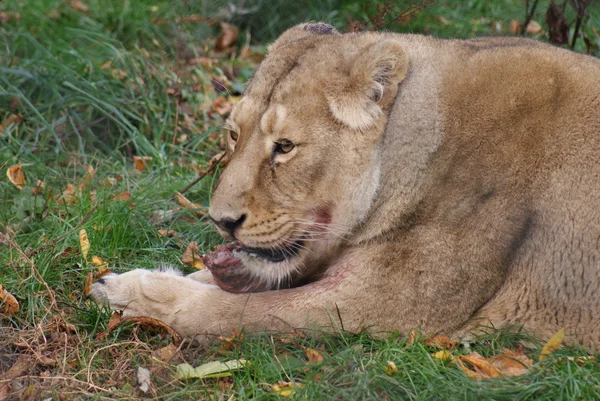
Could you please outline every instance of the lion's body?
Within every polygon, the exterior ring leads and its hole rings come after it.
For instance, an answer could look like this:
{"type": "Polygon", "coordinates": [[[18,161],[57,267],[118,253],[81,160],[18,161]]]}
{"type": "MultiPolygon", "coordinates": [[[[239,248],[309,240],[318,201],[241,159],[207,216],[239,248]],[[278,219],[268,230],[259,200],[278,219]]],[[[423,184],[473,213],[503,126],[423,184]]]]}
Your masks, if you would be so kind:
{"type": "Polygon", "coordinates": [[[341,35],[315,25],[293,27],[277,41],[229,119],[236,138],[230,145],[231,160],[215,191],[210,213],[226,236],[233,236],[248,248],[285,247],[298,241],[303,243],[297,255],[275,262],[240,252],[240,270],[266,281],[273,290],[284,281],[292,288],[237,295],[184,277],[139,271],[113,276],[93,288],[97,298],[107,297],[113,307],[127,306],[130,314],[148,314],[166,321],[187,336],[215,333],[242,325],[256,330],[335,325],[331,320],[339,311],[344,329],[407,330],[413,328],[459,336],[477,324],[521,325],[542,338],[565,326],[571,340],[600,345],[600,60],[524,39],[502,38],[445,41],[418,36],[374,33],[341,35]],[[290,152],[276,152],[272,144],[285,138],[296,144],[290,152]]]}

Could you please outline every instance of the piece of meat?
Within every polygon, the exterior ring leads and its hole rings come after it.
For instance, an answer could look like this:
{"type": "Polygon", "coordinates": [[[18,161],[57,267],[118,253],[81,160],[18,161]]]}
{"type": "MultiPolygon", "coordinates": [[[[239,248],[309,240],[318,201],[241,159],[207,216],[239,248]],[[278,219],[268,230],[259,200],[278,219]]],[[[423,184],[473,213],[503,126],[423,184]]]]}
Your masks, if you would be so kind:
{"type": "Polygon", "coordinates": [[[251,276],[239,258],[235,256],[233,252],[238,248],[235,244],[228,244],[206,255],[202,258],[204,264],[212,273],[215,282],[222,290],[234,293],[259,292],[269,289],[257,279],[251,276]]]}

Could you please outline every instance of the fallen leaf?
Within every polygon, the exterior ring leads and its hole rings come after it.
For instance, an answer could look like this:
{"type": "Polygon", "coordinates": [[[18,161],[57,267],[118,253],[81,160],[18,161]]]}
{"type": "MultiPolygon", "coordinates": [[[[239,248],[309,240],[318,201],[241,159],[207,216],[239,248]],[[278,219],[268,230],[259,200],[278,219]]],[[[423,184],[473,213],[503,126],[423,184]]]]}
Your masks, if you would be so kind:
{"type": "Polygon", "coordinates": [[[159,239],[164,237],[171,238],[178,234],[175,231],[171,230],[159,229],[158,231],[159,235],[159,239]]]}
{"type": "Polygon", "coordinates": [[[520,29],[520,25],[519,21],[515,19],[516,20],[511,20],[510,24],[510,28],[511,34],[515,35],[515,34],[519,33],[520,29]]]}
{"type": "Polygon", "coordinates": [[[89,271],[86,276],[86,278],[84,282],[84,295],[89,296],[91,292],[92,284],[93,284],[95,280],[95,276],[93,271],[89,271]]]}
{"type": "Polygon", "coordinates": [[[22,172],[21,164],[19,163],[8,168],[6,173],[8,178],[11,183],[17,186],[26,184],[26,182],[23,171],[22,172]]]}
{"type": "Polygon", "coordinates": [[[454,358],[454,360],[465,374],[470,378],[473,380],[479,380],[487,378],[483,374],[479,372],[475,372],[468,368],[460,359],[456,358],[454,358]]]}
{"type": "Polygon", "coordinates": [[[62,193],[62,200],[58,203],[75,203],[75,199],[76,189],[71,183],[67,183],[62,193]]]}
{"type": "Polygon", "coordinates": [[[182,257],[182,262],[195,268],[199,270],[203,270],[207,268],[203,263],[199,254],[197,242],[195,241],[189,243],[182,257]]]}
{"type": "Polygon", "coordinates": [[[552,336],[544,346],[541,351],[538,360],[540,361],[545,359],[555,350],[561,345],[564,338],[565,333],[564,328],[561,328],[552,336]]]}
{"type": "Polygon", "coordinates": [[[17,313],[19,310],[19,304],[15,297],[11,294],[0,284],[0,313],[7,315],[11,315],[17,313]]]}
{"type": "Polygon", "coordinates": [[[101,70],[103,70],[111,67],[112,65],[112,61],[110,60],[106,62],[101,66],[98,68],[101,70]]]}
{"type": "Polygon", "coordinates": [[[218,97],[212,104],[210,113],[212,114],[216,113],[222,116],[223,116],[230,112],[232,108],[232,104],[227,101],[228,100],[223,97],[218,97]]]}
{"type": "Polygon", "coordinates": [[[239,33],[239,29],[234,25],[223,22],[220,23],[222,32],[217,38],[215,44],[215,51],[223,51],[235,45],[237,41],[239,33]]]}
{"type": "Polygon", "coordinates": [[[124,191],[114,196],[113,199],[115,201],[124,201],[132,199],[132,195],[128,191],[124,191]]]}
{"type": "Polygon", "coordinates": [[[35,367],[36,364],[33,361],[31,356],[27,355],[21,355],[8,371],[5,372],[0,375],[0,400],[6,400],[10,389],[10,382],[15,379],[25,374],[30,370],[35,367]]]}
{"type": "Polygon", "coordinates": [[[449,338],[445,336],[433,336],[428,338],[424,341],[424,345],[427,346],[436,348],[445,349],[451,350],[456,348],[456,343],[449,338]]]}
{"type": "Polygon", "coordinates": [[[108,263],[98,256],[94,255],[91,259],[91,264],[98,267],[104,267],[108,266],[108,263]]]}
{"type": "Polygon", "coordinates": [[[0,125],[0,136],[2,136],[4,132],[4,130],[14,124],[18,124],[24,121],[23,117],[21,115],[17,114],[10,114],[0,125]]]}
{"type": "Polygon", "coordinates": [[[140,316],[141,317],[133,317],[121,320],[118,325],[125,323],[135,323],[143,327],[150,327],[159,329],[164,331],[173,337],[173,341],[179,344],[182,340],[181,336],[173,329],[162,321],[153,318],[140,316]]]}
{"type": "Polygon", "coordinates": [[[195,368],[189,364],[185,363],[176,366],[176,377],[180,379],[199,378],[215,378],[231,376],[231,371],[240,369],[249,363],[247,361],[241,358],[236,360],[231,360],[224,362],[217,361],[206,363],[195,368]]]}
{"type": "Polygon", "coordinates": [[[499,369],[484,358],[476,352],[472,352],[471,354],[458,356],[458,359],[462,361],[467,363],[475,368],[475,372],[479,373],[485,377],[498,377],[502,375],[499,369]]]}
{"type": "Polygon", "coordinates": [[[122,80],[128,77],[128,73],[120,69],[112,69],[111,72],[111,74],[115,79],[122,80]]]}
{"type": "Polygon", "coordinates": [[[536,34],[542,30],[542,29],[541,25],[537,22],[532,20],[532,21],[529,22],[526,29],[526,32],[533,35],[536,34]]]}
{"type": "Polygon", "coordinates": [[[390,361],[387,361],[387,363],[385,367],[383,369],[386,374],[390,376],[391,376],[397,372],[398,370],[394,362],[390,361]]]}
{"type": "Polygon", "coordinates": [[[523,352],[505,349],[503,354],[502,354],[488,358],[489,362],[501,371],[502,374],[506,376],[518,376],[527,373],[533,362],[533,361],[526,356],[523,352]]]}
{"type": "Polygon", "coordinates": [[[146,393],[149,391],[151,384],[151,376],[150,371],[146,368],[139,366],[137,372],[137,379],[138,387],[141,392],[146,393]]]}
{"type": "Polygon", "coordinates": [[[79,235],[80,249],[85,261],[86,260],[87,262],[88,254],[88,253],[90,249],[90,241],[89,241],[87,233],[85,229],[81,229],[79,232],[79,235]]]}
{"type": "Polygon", "coordinates": [[[71,8],[76,11],[87,12],[89,11],[89,7],[84,3],[80,0],[74,0],[70,2],[70,4],[71,8]]]}
{"type": "Polygon", "coordinates": [[[454,358],[448,350],[441,350],[431,355],[435,358],[442,360],[451,360],[454,358]]]}
{"type": "Polygon", "coordinates": [[[187,210],[192,210],[197,217],[202,217],[205,215],[204,208],[200,205],[192,202],[187,199],[184,195],[179,192],[175,192],[174,196],[174,200],[183,208],[187,210]]]}
{"type": "Polygon", "coordinates": [[[141,172],[146,168],[148,164],[152,159],[152,157],[148,156],[133,156],[133,159],[136,170],[140,171],[141,172]]]}
{"type": "Polygon", "coordinates": [[[240,343],[240,341],[244,339],[244,333],[239,331],[236,328],[232,329],[232,333],[231,337],[227,337],[221,336],[217,339],[221,342],[218,349],[220,353],[225,353],[230,351],[237,347],[240,343]]]}
{"type": "Polygon", "coordinates": [[[420,336],[420,331],[416,329],[411,329],[407,336],[407,344],[414,344],[420,336]]]}
{"type": "Polygon", "coordinates": [[[109,333],[121,324],[122,318],[122,314],[118,311],[114,311],[110,318],[108,323],[107,325],[107,329],[101,333],[97,335],[97,339],[99,340],[103,340],[107,338],[109,333]]]}
{"type": "Polygon", "coordinates": [[[281,381],[271,386],[275,394],[284,397],[291,397],[296,393],[297,389],[302,388],[302,384],[298,383],[293,383],[281,381]]]}
{"type": "Polygon", "coordinates": [[[43,194],[43,193],[45,189],[45,183],[42,181],[38,179],[37,178],[35,186],[32,189],[32,195],[38,195],[43,194]]]}
{"type": "Polygon", "coordinates": [[[319,363],[323,361],[323,357],[321,353],[320,354],[317,350],[310,348],[306,348],[305,353],[306,356],[308,360],[307,362],[308,364],[312,364],[319,363]]]}
{"type": "Polygon", "coordinates": [[[170,362],[173,359],[180,356],[181,352],[178,347],[173,344],[174,343],[169,343],[168,345],[152,352],[152,356],[156,359],[166,363],[170,362]]]}

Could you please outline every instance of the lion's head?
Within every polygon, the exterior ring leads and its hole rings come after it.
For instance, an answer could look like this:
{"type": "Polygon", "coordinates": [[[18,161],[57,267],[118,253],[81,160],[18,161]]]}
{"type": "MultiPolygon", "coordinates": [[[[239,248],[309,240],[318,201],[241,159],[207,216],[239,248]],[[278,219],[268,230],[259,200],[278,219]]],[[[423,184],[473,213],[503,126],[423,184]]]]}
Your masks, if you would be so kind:
{"type": "Polygon", "coordinates": [[[250,83],[242,99],[234,108],[227,122],[229,164],[222,174],[212,197],[209,214],[224,237],[238,241],[247,257],[256,259],[256,274],[271,280],[282,280],[308,265],[316,265],[347,240],[350,233],[366,219],[379,185],[380,163],[377,144],[386,125],[388,112],[393,105],[399,83],[407,74],[408,60],[401,46],[394,39],[376,40],[368,35],[356,35],[356,41],[343,40],[330,26],[322,24],[305,24],[290,29],[275,42],[250,83]]]}

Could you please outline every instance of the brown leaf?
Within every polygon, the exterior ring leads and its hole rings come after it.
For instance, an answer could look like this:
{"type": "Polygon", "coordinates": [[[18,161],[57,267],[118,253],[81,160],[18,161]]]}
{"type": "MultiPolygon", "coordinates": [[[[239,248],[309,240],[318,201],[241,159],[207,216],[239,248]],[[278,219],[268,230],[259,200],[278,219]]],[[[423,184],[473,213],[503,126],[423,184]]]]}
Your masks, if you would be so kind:
{"type": "Polygon", "coordinates": [[[76,193],[76,189],[71,183],[67,183],[62,193],[62,198],[59,202],[59,204],[68,203],[74,204],[75,203],[76,193]]]}
{"type": "Polygon", "coordinates": [[[216,39],[215,48],[216,51],[223,51],[235,45],[237,41],[239,33],[239,29],[235,26],[224,22],[221,22],[220,24],[222,32],[216,39]]]}
{"type": "Polygon", "coordinates": [[[172,359],[181,357],[181,353],[178,347],[173,344],[174,343],[169,343],[168,345],[152,352],[152,355],[154,358],[166,363],[170,362],[172,359]]]}
{"type": "Polygon", "coordinates": [[[475,372],[470,369],[458,358],[454,358],[454,360],[458,365],[460,368],[467,376],[473,380],[480,380],[486,378],[486,376],[479,372],[475,372]]]}
{"type": "Polygon", "coordinates": [[[160,320],[148,317],[132,317],[125,319],[121,320],[120,324],[127,323],[135,323],[142,327],[159,329],[163,331],[172,336],[175,343],[180,343],[182,340],[181,336],[173,329],[169,326],[160,320]]]}
{"type": "Polygon", "coordinates": [[[278,383],[271,386],[275,394],[284,397],[291,397],[296,393],[297,389],[302,388],[302,385],[299,383],[293,383],[289,382],[279,381],[278,383]]]}
{"type": "Polygon", "coordinates": [[[132,199],[132,195],[127,191],[124,191],[114,196],[113,199],[115,201],[124,201],[132,199]]]}
{"type": "Polygon", "coordinates": [[[411,329],[407,336],[407,344],[414,344],[421,335],[419,330],[417,329],[411,329]]]}
{"type": "Polygon", "coordinates": [[[0,284],[0,313],[7,315],[13,315],[19,311],[19,304],[15,297],[11,294],[0,284]]]}
{"type": "Polygon", "coordinates": [[[72,0],[70,3],[71,8],[76,11],[84,12],[84,13],[89,11],[89,7],[84,3],[80,0],[72,0]]]}
{"type": "Polygon", "coordinates": [[[99,334],[98,333],[97,339],[99,340],[103,340],[107,338],[109,333],[121,324],[122,318],[122,314],[118,311],[114,311],[110,318],[105,331],[99,334]]]}
{"type": "Polygon", "coordinates": [[[2,136],[4,132],[4,130],[14,124],[18,124],[24,121],[23,117],[21,115],[17,114],[10,114],[4,121],[0,126],[0,136],[2,136]]]}
{"type": "Polygon", "coordinates": [[[103,70],[111,67],[112,65],[112,61],[110,60],[106,62],[101,66],[98,68],[101,70],[103,70]]]}
{"type": "Polygon", "coordinates": [[[539,361],[545,359],[555,350],[561,345],[565,335],[565,331],[564,328],[561,328],[552,336],[544,346],[539,356],[539,361]]]}
{"type": "Polygon", "coordinates": [[[445,336],[433,336],[428,338],[424,341],[424,345],[435,348],[452,350],[456,348],[456,343],[449,338],[445,336]]]}
{"type": "Polygon", "coordinates": [[[189,210],[193,210],[195,215],[198,217],[203,217],[205,213],[203,209],[204,209],[201,205],[194,203],[188,200],[184,195],[179,192],[175,192],[174,197],[175,201],[183,208],[189,210]]]}
{"type": "Polygon", "coordinates": [[[306,348],[305,353],[306,356],[308,361],[307,362],[308,364],[312,364],[319,363],[323,361],[323,357],[321,353],[314,349],[310,348],[306,348]]]}
{"type": "Polygon", "coordinates": [[[111,74],[115,79],[122,80],[128,77],[128,73],[120,69],[112,69],[111,72],[111,74]]]}
{"type": "Polygon", "coordinates": [[[489,362],[501,371],[502,374],[506,376],[518,376],[527,373],[532,364],[533,361],[526,356],[523,352],[505,349],[503,354],[488,358],[489,362]]]}
{"type": "Polygon", "coordinates": [[[232,108],[232,104],[228,102],[225,98],[220,96],[212,104],[210,113],[213,114],[215,113],[220,115],[223,116],[230,112],[232,108]]]}
{"type": "Polygon", "coordinates": [[[10,182],[15,185],[26,185],[26,181],[22,170],[20,162],[19,164],[15,165],[12,166],[7,169],[7,176],[10,182]]]}
{"type": "Polygon", "coordinates": [[[44,193],[45,187],[45,183],[42,181],[38,179],[37,178],[35,186],[32,189],[32,195],[40,195],[44,193]]]}
{"type": "Polygon", "coordinates": [[[171,230],[159,229],[158,231],[159,235],[159,239],[164,237],[171,238],[178,234],[175,231],[171,230]]]}
{"type": "Polygon", "coordinates": [[[458,356],[458,359],[462,361],[467,363],[475,368],[475,372],[479,373],[485,377],[498,377],[502,375],[499,369],[484,358],[476,352],[472,352],[471,354],[458,356]]]}
{"type": "Polygon", "coordinates": [[[147,166],[152,159],[152,157],[148,156],[133,156],[133,159],[135,167],[137,171],[142,172],[147,166]]]}
{"type": "Polygon", "coordinates": [[[182,257],[182,262],[195,268],[199,270],[203,270],[207,268],[203,263],[200,255],[199,254],[197,242],[194,241],[189,243],[182,257]]]}
{"type": "Polygon", "coordinates": [[[511,20],[510,24],[510,28],[511,34],[515,35],[515,34],[519,33],[520,29],[520,25],[519,21],[515,19],[516,20],[511,20]]]}

